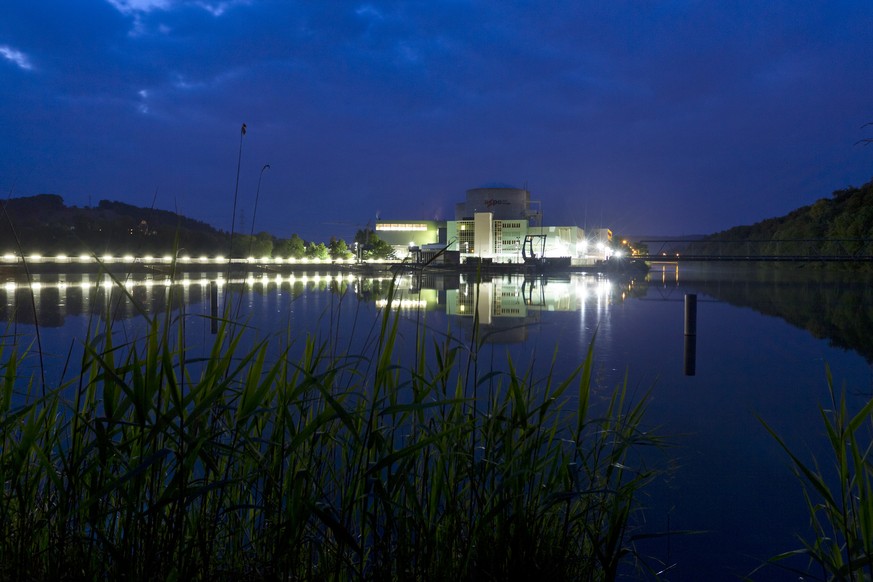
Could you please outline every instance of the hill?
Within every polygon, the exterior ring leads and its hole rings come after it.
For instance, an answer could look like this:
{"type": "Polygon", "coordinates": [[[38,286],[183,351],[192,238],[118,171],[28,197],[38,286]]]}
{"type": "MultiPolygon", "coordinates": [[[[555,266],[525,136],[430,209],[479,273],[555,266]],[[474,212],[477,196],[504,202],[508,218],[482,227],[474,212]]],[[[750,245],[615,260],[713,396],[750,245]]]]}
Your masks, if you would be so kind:
{"type": "Polygon", "coordinates": [[[66,206],[61,196],[51,194],[42,194],[30,197],[12,198],[2,202],[3,215],[0,219],[0,253],[44,254],[49,255],[59,254],[76,255],[84,253],[140,254],[162,255],[172,252],[174,248],[182,249],[191,254],[213,253],[228,246],[229,234],[204,223],[164,210],[137,207],[120,202],[101,200],[97,207],[83,208],[66,206]]]}
{"type": "MultiPolygon", "coordinates": [[[[860,187],[849,187],[842,190],[834,191],[830,199],[821,199],[810,205],[799,208],[782,217],[772,218],[747,226],[739,226],[704,237],[708,241],[729,240],[781,241],[794,241],[806,239],[823,239],[848,241],[853,239],[859,247],[861,239],[873,239],[873,180],[860,187]]],[[[843,243],[828,243],[852,251],[852,244],[843,243]]],[[[787,250],[783,242],[782,250],[787,250]]]]}

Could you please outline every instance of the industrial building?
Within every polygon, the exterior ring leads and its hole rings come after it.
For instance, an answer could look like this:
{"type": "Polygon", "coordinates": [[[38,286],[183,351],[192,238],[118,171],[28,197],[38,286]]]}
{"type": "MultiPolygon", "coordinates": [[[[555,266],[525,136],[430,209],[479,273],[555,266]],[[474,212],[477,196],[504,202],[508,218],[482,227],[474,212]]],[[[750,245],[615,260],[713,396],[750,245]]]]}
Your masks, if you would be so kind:
{"type": "Polygon", "coordinates": [[[529,190],[506,187],[467,189],[466,200],[456,205],[454,221],[401,220],[396,221],[380,220],[375,224],[376,234],[394,248],[398,258],[431,256],[444,248],[463,262],[471,256],[497,263],[522,263],[525,241],[528,236],[532,237],[533,252],[543,257],[569,257],[573,264],[583,265],[608,258],[611,252],[612,232],[605,228],[596,229],[586,234],[579,226],[542,226],[541,202],[531,200],[529,190]]]}

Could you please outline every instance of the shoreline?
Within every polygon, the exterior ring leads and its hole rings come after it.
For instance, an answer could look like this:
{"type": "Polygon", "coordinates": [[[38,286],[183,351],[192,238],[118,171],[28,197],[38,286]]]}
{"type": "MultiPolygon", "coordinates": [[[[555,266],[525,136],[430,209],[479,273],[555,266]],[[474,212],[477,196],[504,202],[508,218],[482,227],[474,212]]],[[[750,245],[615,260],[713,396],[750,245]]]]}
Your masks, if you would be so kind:
{"type": "Polygon", "coordinates": [[[176,261],[162,259],[146,260],[138,258],[117,258],[97,259],[90,257],[86,259],[51,260],[42,258],[33,260],[19,258],[16,262],[0,261],[0,273],[11,274],[109,273],[140,274],[156,274],[171,277],[182,273],[201,272],[234,274],[248,272],[274,273],[279,274],[322,270],[365,274],[385,272],[394,273],[462,274],[509,275],[543,275],[573,273],[604,274],[644,273],[649,271],[649,264],[641,261],[616,261],[587,265],[574,265],[550,266],[513,263],[417,264],[406,262],[368,262],[269,260],[234,259],[230,262],[211,259],[180,259],[176,261]]]}

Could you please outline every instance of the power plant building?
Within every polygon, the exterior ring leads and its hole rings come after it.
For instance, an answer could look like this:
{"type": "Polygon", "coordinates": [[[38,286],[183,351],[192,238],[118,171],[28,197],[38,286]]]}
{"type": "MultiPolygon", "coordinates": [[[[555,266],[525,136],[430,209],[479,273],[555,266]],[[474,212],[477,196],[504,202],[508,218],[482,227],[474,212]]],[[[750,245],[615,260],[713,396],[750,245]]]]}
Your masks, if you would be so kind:
{"type": "MultiPolygon", "coordinates": [[[[455,220],[447,221],[405,220],[395,221],[380,220],[376,222],[376,235],[394,247],[398,258],[410,257],[415,253],[434,253],[441,248],[459,254],[461,263],[469,256],[501,263],[522,262],[526,237],[533,237],[526,253],[534,252],[537,256],[554,257],[570,257],[574,264],[583,264],[607,258],[610,251],[608,246],[587,240],[583,229],[576,226],[542,226],[541,202],[531,200],[529,191],[525,189],[501,187],[467,189],[465,201],[455,206],[455,220]]],[[[598,236],[603,236],[609,229],[597,229],[598,236]]]]}

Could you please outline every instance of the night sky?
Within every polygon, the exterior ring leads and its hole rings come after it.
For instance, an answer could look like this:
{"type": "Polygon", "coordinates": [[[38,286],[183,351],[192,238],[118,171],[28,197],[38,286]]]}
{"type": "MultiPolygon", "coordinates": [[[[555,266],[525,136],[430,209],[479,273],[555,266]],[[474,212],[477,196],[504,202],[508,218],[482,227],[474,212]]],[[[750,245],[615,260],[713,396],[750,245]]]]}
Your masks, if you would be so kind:
{"type": "Polygon", "coordinates": [[[709,233],[775,216],[873,178],[873,148],[855,144],[873,133],[873,80],[873,1],[782,1],[738,2],[646,0],[469,2],[465,1],[375,2],[217,0],[4,0],[0,12],[0,187],[3,197],[60,194],[68,205],[85,206],[106,199],[172,210],[229,231],[232,219],[241,126],[245,122],[236,229],[249,232],[259,178],[261,182],[254,230],[324,241],[335,235],[346,238],[375,219],[454,219],[454,206],[469,188],[500,184],[527,188],[542,205],[545,224],[605,226],[625,235],[683,235],[709,233]]]}

